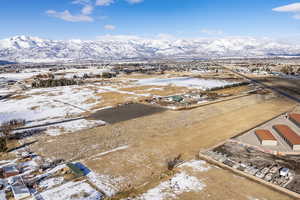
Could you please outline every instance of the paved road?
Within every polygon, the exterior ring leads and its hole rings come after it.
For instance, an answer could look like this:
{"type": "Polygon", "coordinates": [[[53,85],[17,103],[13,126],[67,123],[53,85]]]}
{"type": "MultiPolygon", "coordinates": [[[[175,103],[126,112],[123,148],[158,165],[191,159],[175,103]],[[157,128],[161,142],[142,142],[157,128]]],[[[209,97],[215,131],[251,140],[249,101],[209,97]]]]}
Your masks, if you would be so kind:
{"type": "Polygon", "coordinates": [[[226,69],[237,75],[242,77],[261,86],[272,90],[277,93],[290,99],[298,103],[300,103],[300,98],[289,94],[285,92],[274,87],[268,85],[262,82],[255,79],[249,77],[233,70],[229,68],[225,67],[224,68],[226,69]]]}

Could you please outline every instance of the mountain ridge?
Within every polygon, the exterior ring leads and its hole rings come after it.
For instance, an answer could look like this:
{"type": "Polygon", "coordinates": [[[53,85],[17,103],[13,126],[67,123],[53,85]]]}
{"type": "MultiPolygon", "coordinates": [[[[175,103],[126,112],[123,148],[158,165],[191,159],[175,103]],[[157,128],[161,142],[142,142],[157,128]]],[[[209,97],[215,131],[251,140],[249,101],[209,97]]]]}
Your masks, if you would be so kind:
{"type": "Polygon", "coordinates": [[[300,46],[276,41],[264,38],[260,39],[249,37],[238,37],[211,39],[213,38],[187,39],[149,39],[131,36],[108,36],[100,37],[96,40],[55,40],[43,39],[38,37],[24,36],[15,36],[10,38],[0,40],[0,60],[4,60],[16,62],[50,62],[63,61],[86,60],[118,60],[135,59],[184,58],[188,59],[195,58],[205,58],[250,57],[290,56],[300,54],[300,46]]]}

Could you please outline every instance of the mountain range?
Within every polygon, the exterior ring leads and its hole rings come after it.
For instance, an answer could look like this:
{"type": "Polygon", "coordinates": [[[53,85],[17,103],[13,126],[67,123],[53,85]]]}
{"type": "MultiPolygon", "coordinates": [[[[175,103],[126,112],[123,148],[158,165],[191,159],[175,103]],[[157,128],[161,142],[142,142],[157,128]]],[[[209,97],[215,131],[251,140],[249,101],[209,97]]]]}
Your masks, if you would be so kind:
{"type": "Polygon", "coordinates": [[[233,37],[214,39],[210,38],[194,39],[147,39],[139,37],[119,36],[108,36],[100,37],[96,40],[52,40],[35,37],[25,36],[16,36],[9,38],[0,40],[0,60],[19,62],[50,62],[65,61],[88,60],[117,60],[140,59],[195,59],[216,58],[249,57],[291,56],[300,55],[300,45],[296,45],[264,38],[240,37],[233,37]]]}

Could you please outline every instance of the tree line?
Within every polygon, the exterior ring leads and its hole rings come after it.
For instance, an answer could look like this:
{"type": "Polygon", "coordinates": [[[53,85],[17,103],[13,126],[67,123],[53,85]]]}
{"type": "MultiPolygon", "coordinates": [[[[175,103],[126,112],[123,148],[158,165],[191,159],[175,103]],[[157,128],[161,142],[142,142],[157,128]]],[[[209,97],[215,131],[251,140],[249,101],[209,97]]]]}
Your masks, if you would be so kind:
{"type": "Polygon", "coordinates": [[[32,88],[38,88],[55,87],[62,86],[77,85],[82,84],[82,81],[73,79],[67,79],[64,78],[60,79],[39,79],[32,82],[32,88]]]}

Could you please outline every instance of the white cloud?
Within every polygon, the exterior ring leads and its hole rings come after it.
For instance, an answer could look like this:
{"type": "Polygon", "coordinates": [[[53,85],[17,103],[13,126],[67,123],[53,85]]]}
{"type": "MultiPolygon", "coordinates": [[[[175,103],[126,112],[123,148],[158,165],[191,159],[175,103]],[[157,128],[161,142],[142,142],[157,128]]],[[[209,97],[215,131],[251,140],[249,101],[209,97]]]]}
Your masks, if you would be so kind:
{"type": "Polygon", "coordinates": [[[73,0],[72,3],[73,4],[78,4],[83,6],[79,14],[73,14],[68,10],[61,12],[53,10],[49,10],[45,12],[49,15],[49,16],[61,19],[65,21],[74,22],[90,22],[94,21],[93,17],[90,16],[92,13],[94,9],[94,6],[91,5],[91,1],[89,0],[73,0]]]}
{"type": "Polygon", "coordinates": [[[293,15],[293,18],[298,19],[300,19],[300,3],[294,3],[290,4],[283,6],[271,9],[274,11],[279,12],[284,12],[297,13],[293,15]]]}
{"type": "MultiPolygon", "coordinates": [[[[90,22],[94,21],[94,18],[90,16],[93,12],[95,8],[95,6],[108,6],[116,2],[114,1],[116,0],[96,0],[95,5],[92,4],[93,0],[73,0],[71,4],[75,4],[82,5],[83,6],[79,14],[72,14],[69,10],[61,11],[63,12],[53,10],[49,10],[45,13],[49,16],[61,19],[66,21],[73,22],[90,22]]],[[[134,4],[142,2],[144,0],[125,0],[129,3],[134,4]]],[[[116,27],[112,25],[106,25],[104,28],[108,30],[114,30],[116,27]]]]}
{"type": "Polygon", "coordinates": [[[143,2],[143,0],[127,0],[128,3],[135,4],[143,2]]]}
{"type": "Polygon", "coordinates": [[[90,22],[94,21],[93,18],[87,15],[82,14],[76,15],[71,14],[68,10],[66,10],[62,12],[58,12],[54,10],[50,10],[46,11],[46,14],[50,15],[49,16],[61,19],[65,21],[74,22],[90,22]]]}
{"type": "Polygon", "coordinates": [[[90,0],[75,0],[71,2],[74,4],[78,4],[85,5],[90,4],[90,0]]]}
{"type": "Polygon", "coordinates": [[[114,3],[114,0],[97,0],[96,3],[97,6],[108,6],[114,3]]]}
{"type": "Polygon", "coordinates": [[[95,8],[91,5],[86,5],[82,8],[81,13],[84,15],[88,15],[92,14],[92,13],[94,9],[95,8]]]}
{"type": "Polygon", "coordinates": [[[116,26],[112,25],[106,25],[105,24],[104,29],[109,30],[115,30],[116,28],[116,26]]]}
{"type": "Polygon", "coordinates": [[[294,4],[289,4],[284,6],[278,7],[273,9],[273,11],[282,12],[300,12],[300,3],[292,3],[294,4]]]}
{"type": "Polygon", "coordinates": [[[223,33],[223,31],[221,30],[215,30],[207,29],[204,29],[200,30],[201,33],[209,35],[222,35],[223,33]]]}

